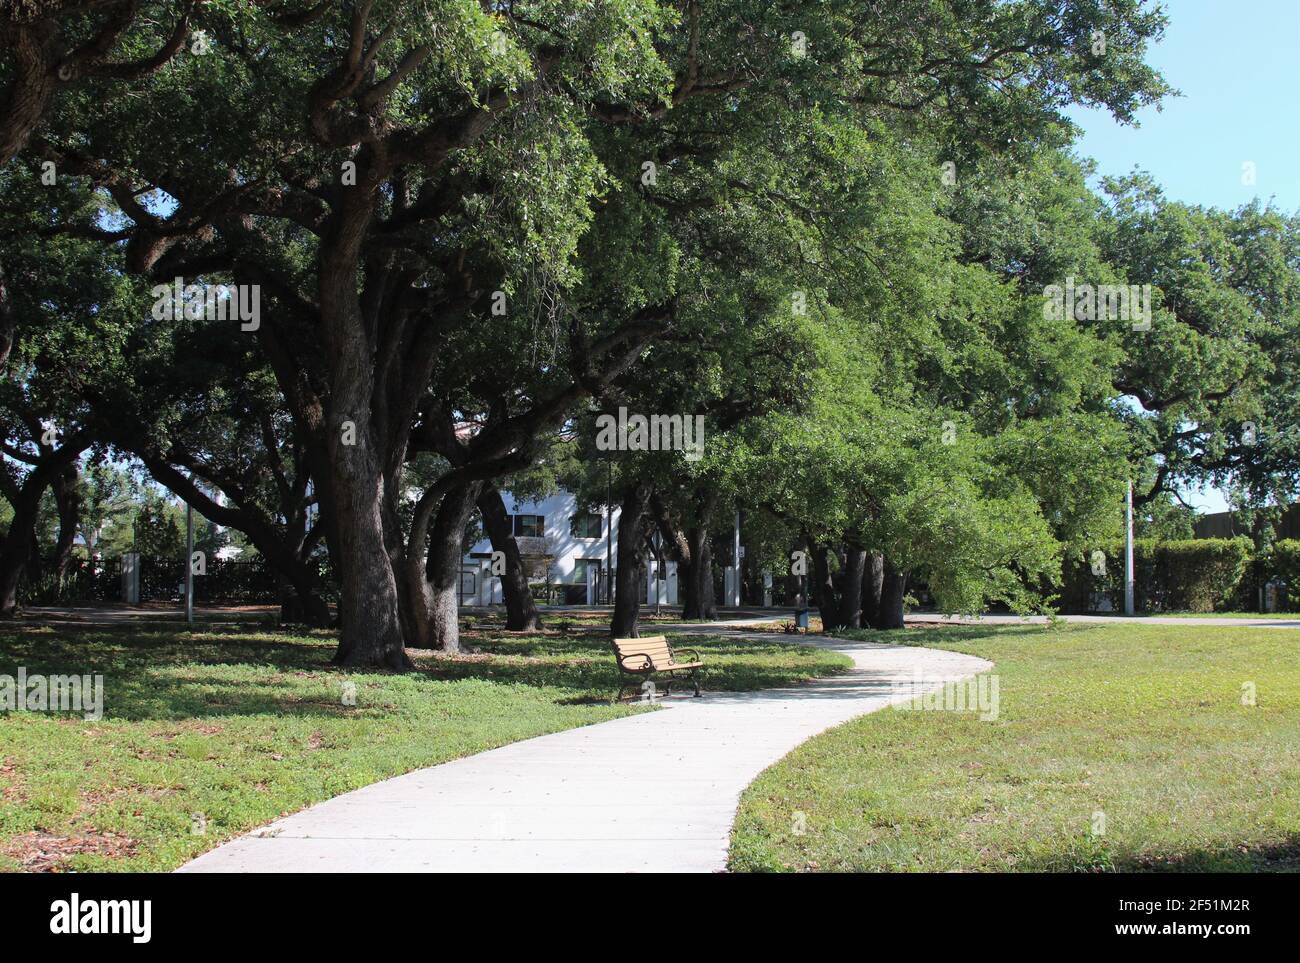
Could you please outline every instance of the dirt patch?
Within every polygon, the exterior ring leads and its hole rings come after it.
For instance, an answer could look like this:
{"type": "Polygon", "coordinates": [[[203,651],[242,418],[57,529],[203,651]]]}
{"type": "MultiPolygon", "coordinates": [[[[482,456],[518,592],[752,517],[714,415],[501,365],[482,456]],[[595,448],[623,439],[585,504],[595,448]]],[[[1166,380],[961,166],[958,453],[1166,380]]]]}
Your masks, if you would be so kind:
{"type": "Polygon", "coordinates": [[[74,837],[60,836],[34,831],[17,836],[10,840],[4,850],[5,854],[15,860],[25,872],[58,872],[64,869],[69,859],[78,855],[88,854],[101,856],[111,859],[124,859],[135,855],[138,845],[137,840],[111,833],[85,834],[74,837]]]}
{"type": "Polygon", "coordinates": [[[101,789],[86,789],[79,792],[80,803],[78,815],[89,813],[104,805],[116,804],[125,799],[158,799],[172,794],[175,790],[169,787],[153,787],[132,786],[128,787],[116,787],[101,789]]]}
{"type": "Polygon", "coordinates": [[[795,622],[789,619],[783,619],[773,622],[765,622],[745,625],[729,626],[745,632],[780,634],[820,634],[824,628],[820,617],[810,615],[808,629],[806,633],[796,627],[795,622]]]}
{"type": "Polygon", "coordinates": [[[13,803],[17,803],[26,799],[26,794],[22,777],[18,771],[15,760],[11,757],[6,757],[0,763],[0,799],[13,803]]]}

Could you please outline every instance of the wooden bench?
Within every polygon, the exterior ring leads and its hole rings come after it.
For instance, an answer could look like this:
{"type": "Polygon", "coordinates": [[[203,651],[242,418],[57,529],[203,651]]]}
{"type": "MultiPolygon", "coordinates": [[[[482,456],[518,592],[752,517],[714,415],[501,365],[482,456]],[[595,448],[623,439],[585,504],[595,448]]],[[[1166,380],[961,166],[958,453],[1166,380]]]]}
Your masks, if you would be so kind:
{"type": "MultiPolygon", "coordinates": [[[[664,696],[670,695],[673,682],[680,673],[687,673],[696,697],[701,696],[697,672],[704,666],[697,650],[683,648],[682,653],[691,655],[689,661],[681,660],[664,635],[650,637],[613,639],[613,645],[618,666],[622,675],[637,678],[648,679],[661,674],[666,676],[664,696]]],[[[636,682],[625,682],[620,689],[615,701],[620,701],[625,691],[636,682]]]]}

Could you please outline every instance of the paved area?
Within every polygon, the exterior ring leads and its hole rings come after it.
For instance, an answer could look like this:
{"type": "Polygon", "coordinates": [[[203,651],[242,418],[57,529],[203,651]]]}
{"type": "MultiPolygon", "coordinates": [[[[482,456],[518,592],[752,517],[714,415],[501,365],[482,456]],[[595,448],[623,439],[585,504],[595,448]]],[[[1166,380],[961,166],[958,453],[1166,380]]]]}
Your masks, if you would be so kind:
{"type": "Polygon", "coordinates": [[[519,871],[655,872],[718,871],[725,868],[730,830],[742,790],[762,771],[806,739],[830,727],[907,697],[894,683],[919,681],[925,689],[987,670],[992,664],[970,656],[925,648],[764,634],[762,639],[785,638],[845,652],[856,664],[846,675],[789,688],[742,694],[706,693],[701,699],[672,697],[662,710],[536,738],[378,783],[319,804],[217,848],[182,867],[180,872],[519,871]]]}
{"type": "MultiPolygon", "coordinates": [[[[184,610],[181,604],[152,603],[139,606],[105,603],[98,605],[59,606],[31,606],[24,609],[21,621],[36,624],[91,624],[116,625],[142,622],[154,625],[184,625],[184,610]]],[[[1066,621],[1089,622],[1128,622],[1175,625],[1234,625],[1279,628],[1300,628],[1300,614],[1287,614],[1246,618],[1214,616],[1181,617],[1101,615],[1070,615],[1060,617],[1066,621]]],[[[794,618],[790,608],[749,607],[740,609],[721,609],[719,621],[698,623],[671,621],[641,623],[644,634],[661,630],[673,631],[712,632],[720,629],[788,622],[794,618]]],[[[196,621],[218,624],[275,622],[280,608],[275,605],[196,606],[196,621]]],[[[907,615],[908,625],[933,623],[1042,624],[1048,620],[1043,616],[1022,617],[1008,614],[985,615],[978,619],[921,612],[907,615]]],[[[562,617],[567,612],[609,614],[609,606],[543,606],[542,617],[562,617]]],[[[464,608],[466,612],[501,614],[500,606],[493,608],[464,608]]],[[[681,608],[664,606],[665,614],[679,613],[681,608]]]]}
{"type": "MultiPolygon", "coordinates": [[[[106,603],[97,605],[53,606],[29,606],[24,608],[20,621],[24,623],[49,625],[66,624],[109,625],[126,625],[138,623],[169,626],[186,624],[183,603],[153,603],[135,606],[118,603],[106,603]]],[[[207,624],[234,624],[275,622],[281,608],[277,605],[251,605],[195,606],[195,620],[207,624]]]]}

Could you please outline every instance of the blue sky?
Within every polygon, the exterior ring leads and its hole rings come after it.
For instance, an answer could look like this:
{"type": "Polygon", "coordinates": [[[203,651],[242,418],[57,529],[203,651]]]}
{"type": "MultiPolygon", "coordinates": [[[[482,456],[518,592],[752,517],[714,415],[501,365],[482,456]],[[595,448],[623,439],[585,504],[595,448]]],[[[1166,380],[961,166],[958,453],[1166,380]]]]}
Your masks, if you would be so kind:
{"type": "Polygon", "coordinates": [[[1149,50],[1148,59],[1183,96],[1167,99],[1159,112],[1153,106],[1139,112],[1137,127],[1119,125],[1105,110],[1073,109],[1068,114],[1085,130],[1077,151],[1096,160],[1100,174],[1124,174],[1137,167],[1151,172],[1173,200],[1232,208],[1258,197],[1292,213],[1300,208],[1300,4],[1297,0],[1168,0],[1165,6],[1170,22],[1163,41],[1149,50]],[[1242,165],[1249,160],[1256,165],[1256,185],[1242,184],[1242,165]]]}
{"type": "MultiPolygon", "coordinates": [[[[1076,149],[1080,155],[1093,158],[1101,175],[1121,175],[1138,168],[1150,172],[1172,200],[1232,209],[1256,197],[1290,213],[1300,209],[1300,0],[1169,0],[1164,5],[1170,20],[1164,40],[1149,51],[1147,58],[1183,96],[1166,99],[1161,111],[1149,107],[1138,113],[1139,126],[1121,126],[1105,110],[1073,109],[1067,113],[1084,131],[1076,149]],[[1243,184],[1243,163],[1255,163],[1255,185],[1243,184]]],[[[1185,499],[1205,511],[1222,511],[1227,507],[1220,492],[1185,492],[1185,499]]]]}

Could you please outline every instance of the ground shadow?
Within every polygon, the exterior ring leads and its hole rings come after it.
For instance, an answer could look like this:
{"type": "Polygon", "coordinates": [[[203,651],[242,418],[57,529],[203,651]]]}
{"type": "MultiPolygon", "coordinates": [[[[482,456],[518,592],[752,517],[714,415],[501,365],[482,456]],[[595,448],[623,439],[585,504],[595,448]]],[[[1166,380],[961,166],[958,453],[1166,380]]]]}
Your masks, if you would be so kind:
{"type": "Polygon", "coordinates": [[[1168,854],[1146,851],[1141,852],[1129,850],[1111,851],[1103,843],[1081,842],[1076,846],[1032,860],[1017,862],[1016,870],[1028,872],[1216,873],[1268,872],[1291,873],[1300,872],[1300,833],[1290,833],[1280,841],[1263,845],[1252,845],[1241,843],[1181,851],[1168,854]]]}
{"type": "MultiPolygon", "coordinates": [[[[528,687],[563,705],[591,705],[610,701],[622,684],[608,639],[603,633],[508,635],[469,631],[462,639],[467,651],[458,657],[413,650],[417,670],[410,673],[354,672],[331,665],[336,643],[332,633],[204,626],[188,632],[143,625],[107,626],[15,626],[0,630],[0,674],[16,675],[19,665],[33,674],[104,675],[106,719],[175,721],[220,716],[265,715],[335,717],[400,715],[397,698],[366,698],[360,706],[345,704],[341,696],[345,684],[385,688],[391,694],[421,686],[472,681],[528,687]]],[[[732,636],[681,636],[674,643],[698,649],[705,662],[702,684],[715,691],[743,691],[789,685],[834,669],[823,659],[791,659],[791,643],[774,639],[754,641],[732,636]]]]}

